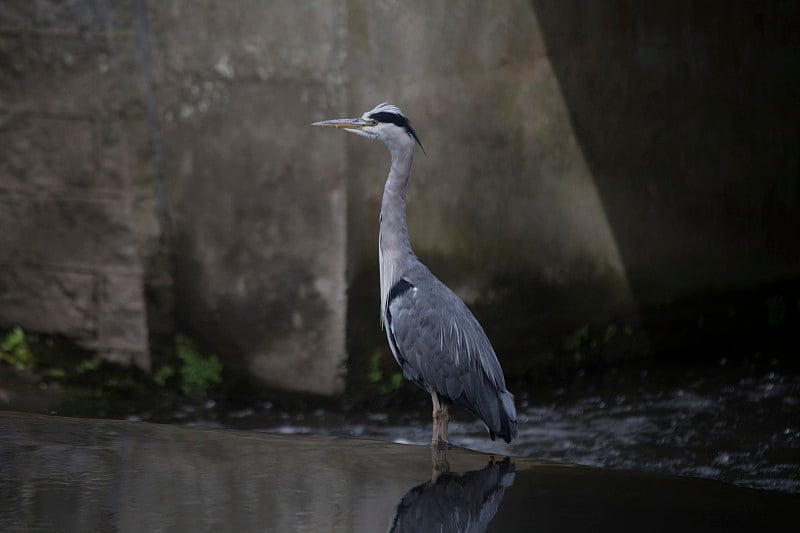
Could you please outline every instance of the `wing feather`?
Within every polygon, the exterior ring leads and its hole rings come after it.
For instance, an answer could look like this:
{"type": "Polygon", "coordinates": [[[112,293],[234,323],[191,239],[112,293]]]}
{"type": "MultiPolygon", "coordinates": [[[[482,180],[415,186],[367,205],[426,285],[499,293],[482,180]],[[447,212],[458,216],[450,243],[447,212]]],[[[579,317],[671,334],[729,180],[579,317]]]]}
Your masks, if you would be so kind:
{"type": "Polygon", "coordinates": [[[454,293],[427,271],[427,276],[406,276],[394,285],[387,300],[386,314],[387,334],[392,350],[406,377],[427,391],[434,390],[446,400],[457,404],[483,419],[493,436],[499,434],[508,440],[516,431],[516,417],[512,397],[506,388],[503,374],[495,353],[483,329],[470,311],[454,293]]]}

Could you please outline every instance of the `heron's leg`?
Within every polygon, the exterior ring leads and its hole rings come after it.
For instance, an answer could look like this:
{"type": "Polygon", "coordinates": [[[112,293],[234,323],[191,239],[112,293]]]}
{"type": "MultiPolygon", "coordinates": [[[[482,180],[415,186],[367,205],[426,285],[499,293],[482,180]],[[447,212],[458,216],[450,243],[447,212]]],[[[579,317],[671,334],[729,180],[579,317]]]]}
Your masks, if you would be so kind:
{"type": "Polygon", "coordinates": [[[431,392],[433,407],[433,429],[431,449],[433,470],[431,479],[435,483],[441,473],[449,471],[450,467],[447,458],[447,445],[444,440],[447,435],[448,409],[440,400],[436,392],[431,392]]]}
{"type": "Polygon", "coordinates": [[[439,400],[437,393],[432,390],[431,395],[433,406],[432,416],[433,420],[432,445],[438,445],[439,440],[439,436],[441,424],[441,411],[442,407],[439,400]]]}
{"type": "Polygon", "coordinates": [[[438,444],[431,445],[432,469],[431,481],[435,483],[440,475],[443,473],[449,472],[450,466],[447,457],[447,446],[441,446],[438,444]]]}
{"type": "Polygon", "coordinates": [[[441,404],[441,417],[442,419],[440,423],[441,425],[440,429],[441,435],[441,441],[447,443],[448,432],[449,418],[449,412],[447,404],[441,404]]]}

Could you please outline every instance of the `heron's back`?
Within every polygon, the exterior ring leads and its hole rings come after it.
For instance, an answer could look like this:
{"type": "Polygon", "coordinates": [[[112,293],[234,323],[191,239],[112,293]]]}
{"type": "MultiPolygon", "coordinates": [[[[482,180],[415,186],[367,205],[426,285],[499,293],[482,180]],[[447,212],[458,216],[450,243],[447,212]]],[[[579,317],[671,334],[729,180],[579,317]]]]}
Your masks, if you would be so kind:
{"type": "Polygon", "coordinates": [[[384,319],[390,346],[406,377],[427,391],[435,391],[444,401],[454,403],[481,418],[488,427],[492,439],[498,434],[508,442],[516,436],[516,414],[512,396],[506,387],[503,373],[494,351],[483,329],[465,304],[421,263],[414,261],[393,285],[387,298],[384,319]]]}

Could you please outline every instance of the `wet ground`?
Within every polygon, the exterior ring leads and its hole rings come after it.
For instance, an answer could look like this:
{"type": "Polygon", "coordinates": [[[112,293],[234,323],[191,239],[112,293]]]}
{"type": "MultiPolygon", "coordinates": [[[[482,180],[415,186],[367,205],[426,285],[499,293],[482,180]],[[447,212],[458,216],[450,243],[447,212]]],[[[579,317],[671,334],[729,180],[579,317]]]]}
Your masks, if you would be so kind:
{"type": "MultiPolygon", "coordinates": [[[[465,414],[458,414],[450,429],[450,439],[454,444],[474,450],[521,457],[563,461],[582,465],[706,478],[730,482],[740,486],[788,492],[800,492],[800,374],[773,360],[754,359],[745,361],[720,361],[695,367],[639,364],[621,370],[581,373],[517,395],[519,436],[513,445],[490,441],[480,423],[465,414]]],[[[308,412],[284,412],[267,402],[233,410],[221,409],[212,402],[200,407],[187,407],[163,421],[210,427],[225,427],[294,435],[358,437],[413,444],[428,444],[430,436],[430,410],[421,391],[420,402],[398,411],[347,412],[319,409],[308,412]]],[[[154,420],[152,414],[132,415],[133,420],[154,420]]]]}

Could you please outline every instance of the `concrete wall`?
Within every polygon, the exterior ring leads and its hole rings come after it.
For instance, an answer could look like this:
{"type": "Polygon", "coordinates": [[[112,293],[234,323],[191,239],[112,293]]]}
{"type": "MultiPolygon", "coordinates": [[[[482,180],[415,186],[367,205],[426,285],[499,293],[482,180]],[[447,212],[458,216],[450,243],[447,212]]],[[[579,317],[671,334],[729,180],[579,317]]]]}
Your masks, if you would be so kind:
{"type": "MultiPolygon", "coordinates": [[[[398,103],[412,120],[429,155],[417,154],[408,202],[409,232],[416,252],[438,276],[471,305],[502,353],[512,344],[522,348],[516,354],[528,358],[543,348],[538,339],[585,321],[631,311],[634,305],[627,284],[624,267],[591,173],[571,125],[570,114],[548,55],[535,11],[525,1],[475,2],[430,5],[424,2],[409,2],[401,12],[381,2],[351,2],[348,71],[359,75],[351,87],[355,115],[386,99],[398,103]]],[[[354,137],[348,144],[352,173],[350,184],[350,317],[352,353],[370,355],[386,343],[373,325],[377,312],[377,217],[388,158],[386,148],[354,137]]]]}
{"type": "Polygon", "coordinates": [[[346,353],[355,368],[386,345],[378,326],[377,215],[389,157],[384,146],[348,134],[309,128],[310,121],[362,113],[384,99],[400,105],[412,120],[429,154],[417,156],[409,198],[410,234],[418,255],[473,306],[502,352],[525,358],[543,348],[542,339],[589,321],[601,321],[711,290],[728,290],[798,276],[797,229],[800,225],[798,71],[797,2],[745,4],[586,2],[386,2],[350,0],[346,3],[242,0],[15,2],[0,5],[0,225],[0,323],[65,334],[114,358],[148,366],[148,340],[180,328],[218,352],[229,368],[237,367],[273,385],[329,393],[342,390],[346,353]]]}
{"type": "Polygon", "coordinates": [[[150,368],[152,349],[166,348],[176,327],[190,334],[223,358],[226,368],[243,370],[272,385],[324,393],[341,391],[345,350],[345,229],[346,202],[344,138],[324,137],[308,150],[309,122],[345,107],[340,74],[344,55],[341,40],[344,10],[323,2],[163,2],[90,0],[25,2],[4,2],[0,9],[0,216],[0,325],[17,323],[30,330],[63,334],[109,358],[150,368]],[[315,41],[295,29],[313,26],[315,41]]]}
{"type": "Polygon", "coordinates": [[[594,179],[637,301],[642,305],[665,302],[680,294],[751,286],[760,282],[795,277],[800,273],[800,255],[797,248],[800,223],[800,110],[796,100],[800,83],[800,39],[793,29],[800,20],[800,3],[775,2],[756,5],[740,2],[717,5],[703,2],[607,3],[588,6],[582,2],[537,0],[532,3],[579,142],[594,179]]]}
{"type": "MultiPolygon", "coordinates": [[[[800,225],[800,107],[795,104],[800,84],[797,2],[711,5],[701,2],[542,2],[404,3],[404,10],[379,2],[350,2],[348,71],[356,76],[350,98],[356,114],[385,99],[398,102],[412,119],[429,155],[418,154],[408,200],[411,242],[433,271],[471,303],[502,356],[520,370],[528,359],[559,346],[560,339],[583,323],[636,319],[637,313],[667,306],[685,297],[745,288],[800,275],[798,232],[800,225]]],[[[350,183],[350,339],[356,353],[370,354],[385,342],[371,324],[377,312],[376,219],[388,157],[384,148],[356,138],[347,144],[353,173],[350,183]]]]}
{"type": "Polygon", "coordinates": [[[164,143],[167,190],[173,223],[175,314],[179,326],[225,357],[227,366],[237,366],[269,384],[326,394],[342,390],[345,356],[346,161],[342,137],[312,137],[310,122],[346,107],[341,75],[345,53],[341,39],[345,10],[328,2],[267,2],[252,0],[232,3],[209,0],[202,2],[151,2],[154,71],[164,143]]]}
{"type": "Polygon", "coordinates": [[[66,335],[112,359],[150,367],[143,281],[148,275],[148,258],[154,257],[160,231],[153,192],[155,170],[149,150],[149,137],[140,97],[134,18],[130,7],[114,8],[103,3],[19,2],[3,2],[0,9],[0,208],[0,323],[21,323],[26,329],[66,335]]]}

